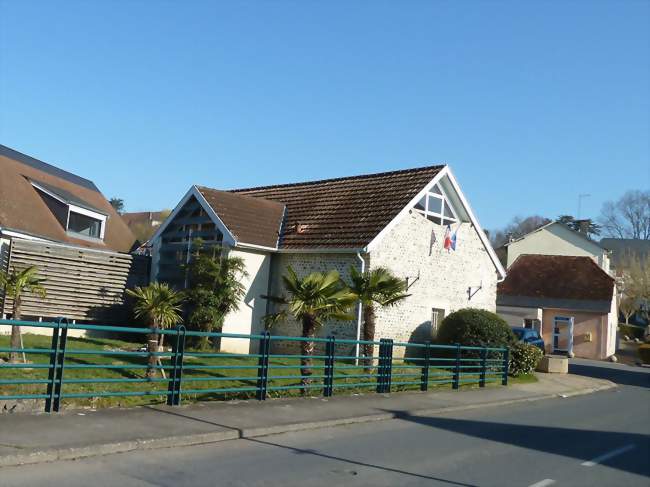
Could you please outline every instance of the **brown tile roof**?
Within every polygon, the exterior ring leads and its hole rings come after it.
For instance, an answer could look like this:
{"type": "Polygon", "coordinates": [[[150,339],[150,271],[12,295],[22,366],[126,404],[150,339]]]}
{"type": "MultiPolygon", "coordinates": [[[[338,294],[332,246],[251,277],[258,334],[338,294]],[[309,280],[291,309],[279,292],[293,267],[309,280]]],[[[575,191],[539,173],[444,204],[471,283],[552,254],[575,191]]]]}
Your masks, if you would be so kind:
{"type": "Polygon", "coordinates": [[[267,247],[276,248],[282,223],[285,206],[279,202],[203,187],[196,187],[228,229],[239,242],[267,247]]]}
{"type": "Polygon", "coordinates": [[[520,255],[508,270],[506,279],[498,285],[498,297],[511,296],[535,298],[544,298],[572,300],[611,301],[613,293],[614,279],[605,272],[589,257],[558,256],[548,255],[520,255]]]}
{"type": "Polygon", "coordinates": [[[235,194],[275,201],[286,205],[287,211],[279,248],[292,249],[315,248],[363,248],[429,183],[444,166],[440,165],[382,173],[309,182],[234,190],[235,194]]]}
{"type": "Polygon", "coordinates": [[[4,146],[0,144],[0,227],[6,228],[56,241],[92,248],[128,252],[133,244],[134,238],[129,229],[95,185],[90,181],[43,162],[4,146]],[[52,190],[57,189],[60,196],[95,209],[109,216],[107,221],[104,241],[93,241],[73,237],[68,234],[31,184],[29,180],[46,185],[52,190]]]}

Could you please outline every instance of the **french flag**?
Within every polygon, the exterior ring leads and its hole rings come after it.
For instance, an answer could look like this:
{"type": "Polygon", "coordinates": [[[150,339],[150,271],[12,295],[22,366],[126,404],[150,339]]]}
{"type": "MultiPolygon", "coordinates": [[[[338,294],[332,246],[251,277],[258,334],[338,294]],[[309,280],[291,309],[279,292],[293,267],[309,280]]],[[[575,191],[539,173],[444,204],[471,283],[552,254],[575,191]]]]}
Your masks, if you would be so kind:
{"type": "Polygon", "coordinates": [[[456,243],[457,239],[456,232],[452,234],[450,225],[447,225],[447,226],[444,237],[444,244],[443,242],[444,249],[449,250],[447,251],[454,250],[455,252],[456,247],[456,243]]]}

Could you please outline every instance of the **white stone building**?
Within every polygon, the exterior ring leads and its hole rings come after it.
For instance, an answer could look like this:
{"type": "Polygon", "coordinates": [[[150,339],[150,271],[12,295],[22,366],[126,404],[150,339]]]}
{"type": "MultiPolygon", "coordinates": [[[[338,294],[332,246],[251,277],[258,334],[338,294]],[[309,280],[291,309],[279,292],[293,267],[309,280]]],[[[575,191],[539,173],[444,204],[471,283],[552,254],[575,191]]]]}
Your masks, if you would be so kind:
{"type": "MultiPolygon", "coordinates": [[[[182,263],[186,261],[189,242],[196,237],[222,245],[245,260],[249,275],[245,283],[247,291],[239,310],[226,317],[223,333],[257,333],[263,330],[262,317],[274,309],[261,295],[280,295],[284,293],[281,277],[290,264],[299,275],[336,269],[346,281],[351,266],[361,270],[384,267],[406,280],[410,296],[396,306],[377,310],[376,338],[392,338],[398,341],[425,340],[435,335],[437,325],[446,314],[464,307],[473,307],[496,311],[496,283],[505,277],[505,272],[448,166],[432,166],[407,170],[319,181],[230,191],[221,191],[195,186],[190,189],[153,237],[152,278],[183,286],[182,263]],[[445,234],[455,237],[455,248],[445,249],[445,234]]],[[[360,335],[361,320],[329,323],[319,332],[323,337],[332,334],[341,338],[356,338],[360,335]]],[[[242,339],[222,340],[222,349],[247,353],[252,345],[242,339]]],[[[275,335],[300,335],[298,323],[289,321],[273,328],[275,335]]]]}

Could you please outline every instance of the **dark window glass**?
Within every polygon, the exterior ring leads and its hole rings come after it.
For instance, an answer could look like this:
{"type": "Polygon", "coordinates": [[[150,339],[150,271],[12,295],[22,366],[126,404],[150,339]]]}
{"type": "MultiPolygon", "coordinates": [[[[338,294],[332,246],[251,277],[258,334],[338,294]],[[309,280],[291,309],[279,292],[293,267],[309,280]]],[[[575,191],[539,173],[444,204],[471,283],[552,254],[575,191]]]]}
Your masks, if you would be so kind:
{"type": "Polygon", "coordinates": [[[437,198],[432,196],[429,196],[429,202],[428,211],[431,212],[439,214],[443,213],[442,212],[442,199],[437,198]]]}
{"type": "Polygon", "coordinates": [[[101,221],[88,216],[73,212],[70,212],[68,223],[68,231],[95,238],[100,238],[101,230],[101,221]]]}
{"type": "Polygon", "coordinates": [[[451,218],[454,218],[454,216],[448,203],[447,201],[444,208],[444,216],[451,218]]]}
{"type": "Polygon", "coordinates": [[[422,211],[425,211],[425,201],[426,196],[422,198],[421,198],[419,202],[415,205],[415,208],[422,211]]]}

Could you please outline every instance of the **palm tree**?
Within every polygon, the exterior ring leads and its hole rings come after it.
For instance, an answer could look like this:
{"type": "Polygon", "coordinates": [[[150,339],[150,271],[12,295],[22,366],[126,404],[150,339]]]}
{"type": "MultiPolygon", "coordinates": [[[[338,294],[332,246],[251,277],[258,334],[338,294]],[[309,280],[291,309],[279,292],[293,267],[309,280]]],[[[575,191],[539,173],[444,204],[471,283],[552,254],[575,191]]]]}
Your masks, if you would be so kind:
{"type": "MultiPolygon", "coordinates": [[[[38,276],[38,268],[35,266],[30,266],[18,272],[14,267],[9,271],[0,271],[0,287],[4,288],[5,296],[11,297],[13,301],[12,318],[15,320],[21,320],[21,313],[22,299],[25,292],[35,293],[44,298],[46,294],[46,290],[41,284],[46,280],[38,276]]],[[[21,348],[21,331],[20,326],[12,326],[10,344],[10,348],[15,349],[21,348]]],[[[10,352],[10,362],[14,363],[19,360],[19,352],[10,352]]]]}
{"type": "MultiPolygon", "coordinates": [[[[405,281],[394,276],[388,269],[380,267],[361,273],[355,267],[350,267],[351,284],[349,288],[361,305],[363,310],[363,341],[374,341],[375,335],[375,305],[386,306],[391,306],[408,297],[405,281]]],[[[374,346],[370,344],[363,344],[363,354],[367,357],[372,357],[374,353],[374,346]]],[[[366,371],[371,367],[372,358],[366,358],[365,363],[366,371]]]]}
{"type": "Polygon", "coordinates": [[[312,375],[312,356],[314,352],[314,342],[309,339],[313,339],[318,328],[322,326],[325,321],[332,319],[348,321],[354,318],[348,313],[356,298],[343,283],[337,271],[321,272],[314,272],[302,278],[298,277],[292,267],[288,265],[286,274],[281,277],[288,293],[287,297],[262,296],[265,298],[285,306],[284,310],[266,317],[267,324],[271,325],[286,318],[288,313],[302,324],[302,337],[309,340],[301,341],[301,383],[305,394],[312,379],[308,376],[312,375]]]}
{"type": "MultiPolygon", "coordinates": [[[[127,290],[127,294],[135,298],[134,310],[136,317],[146,319],[150,327],[154,329],[164,329],[182,321],[181,314],[181,304],[184,296],[171,288],[165,283],[154,282],[145,287],[137,287],[133,290],[127,290]]],[[[155,365],[161,361],[153,352],[158,352],[163,344],[165,334],[161,334],[159,339],[157,333],[151,333],[148,337],[148,350],[149,354],[148,367],[146,375],[150,378],[155,376],[155,365]]]]}
{"type": "MultiPolygon", "coordinates": [[[[245,262],[242,258],[231,255],[220,246],[204,247],[202,240],[196,239],[193,243],[193,250],[192,257],[187,267],[189,289],[186,291],[188,312],[188,322],[191,328],[211,333],[215,329],[221,329],[226,316],[233,311],[238,309],[246,293],[246,287],[240,282],[248,276],[245,262]]],[[[202,336],[198,343],[199,348],[207,348],[209,343],[209,336],[202,336]]]]}

